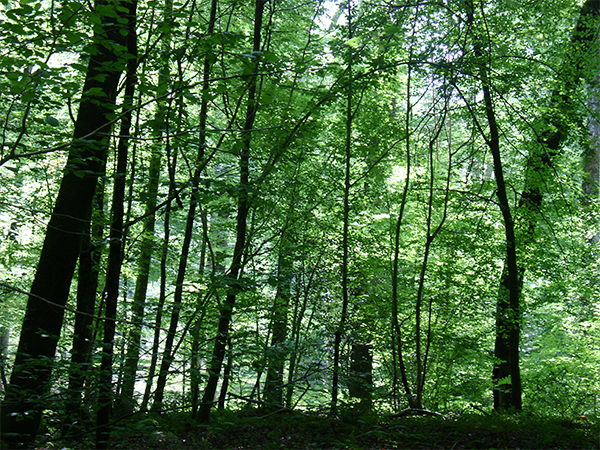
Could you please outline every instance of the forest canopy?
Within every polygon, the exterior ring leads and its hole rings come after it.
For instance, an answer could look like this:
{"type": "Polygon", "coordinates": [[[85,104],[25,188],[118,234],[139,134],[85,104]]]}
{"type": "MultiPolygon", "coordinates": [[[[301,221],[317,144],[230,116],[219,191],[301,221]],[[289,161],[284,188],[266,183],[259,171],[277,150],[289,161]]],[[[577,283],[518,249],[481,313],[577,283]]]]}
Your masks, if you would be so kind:
{"type": "Polygon", "coordinates": [[[426,0],[306,0],[98,0],[92,1],[0,0],[0,362],[2,443],[10,448],[31,448],[44,433],[54,439],[93,433],[96,448],[107,448],[113,423],[134,413],[180,411],[195,423],[207,423],[216,411],[326,411],[334,416],[347,408],[366,414],[398,414],[406,410],[441,414],[471,408],[482,412],[527,410],[552,417],[596,417],[600,362],[599,181],[599,1],[426,0]]]}

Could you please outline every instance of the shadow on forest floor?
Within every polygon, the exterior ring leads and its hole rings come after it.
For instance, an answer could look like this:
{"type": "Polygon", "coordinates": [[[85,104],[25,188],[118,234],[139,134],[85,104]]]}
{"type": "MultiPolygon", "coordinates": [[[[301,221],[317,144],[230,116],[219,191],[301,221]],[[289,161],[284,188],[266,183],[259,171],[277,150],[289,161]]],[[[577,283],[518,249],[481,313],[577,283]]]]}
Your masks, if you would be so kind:
{"type": "MultiPolygon", "coordinates": [[[[453,450],[466,449],[600,449],[600,422],[584,418],[569,420],[536,416],[525,413],[500,415],[496,414],[448,414],[444,416],[394,416],[358,415],[351,410],[340,417],[288,411],[259,416],[257,411],[248,411],[244,414],[227,412],[213,412],[214,420],[208,425],[199,424],[189,419],[189,413],[135,414],[113,426],[110,448],[115,450],[152,449],[186,450],[251,449],[445,449],[453,450]]],[[[37,449],[44,450],[94,449],[92,433],[84,433],[81,440],[74,442],[64,438],[55,441],[51,439],[37,449]]]]}
{"type": "Polygon", "coordinates": [[[538,449],[600,449],[600,424],[583,419],[572,421],[526,416],[526,414],[500,416],[496,415],[469,415],[438,417],[401,417],[379,416],[332,418],[319,415],[287,412],[260,418],[230,415],[217,418],[209,425],[197,425],[181,414],[170,414],[155,418],[147,416],[128,423],[121,423],[119,429],[114,430],[111,448],[120,449],[334,449],[538,449]]]}

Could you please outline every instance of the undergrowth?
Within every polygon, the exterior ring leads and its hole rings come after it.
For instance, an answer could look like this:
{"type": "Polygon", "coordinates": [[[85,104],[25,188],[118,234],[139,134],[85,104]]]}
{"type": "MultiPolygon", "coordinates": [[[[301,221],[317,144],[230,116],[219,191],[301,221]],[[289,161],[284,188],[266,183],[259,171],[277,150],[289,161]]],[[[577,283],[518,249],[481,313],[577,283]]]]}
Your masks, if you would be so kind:
{"type": "MultiPolygon", "coordinates": [[[[537,416],[525,413],[513,414],[448,414],[442,417],[422,416],[382,416],[346,413],[335,416],[314,413],[284,412],[268,414],[244,414],[216,411],[210,424],[199,424],[190,419],[188,414],[180,413],[139,415],[121,423],[113,430],[111,448],[124,450],[135,449],[293,449],[551,449],[600,449],[600,426],[597,421],[586,418],[567,420],[537,416]]],[[[54,445],[50,443],[43,449],[62,448],[94,448],[83,441],[69,443],[63,441],[54,445]]]]}

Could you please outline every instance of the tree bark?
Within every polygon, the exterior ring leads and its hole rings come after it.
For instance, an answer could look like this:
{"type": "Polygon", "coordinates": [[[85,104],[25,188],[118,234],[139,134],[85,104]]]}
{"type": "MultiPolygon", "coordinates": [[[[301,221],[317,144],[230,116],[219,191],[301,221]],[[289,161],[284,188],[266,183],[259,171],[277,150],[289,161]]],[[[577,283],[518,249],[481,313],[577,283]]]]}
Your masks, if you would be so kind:
{"type": "Polygon", "coordinates": [[[120,276],[123,257],[124,238],[124,209],[129,141],[133,102],[136,82],[137,56],[136,17],[137,0],[130,0],[128,4],[126,45],[128,54],[123,105],[123,117],[121,122],[120,135],[117,150],[117,164],[114,176],[113,193],[111,209],[111,224],[109,236],[109,245],[108,266],[106,278],[106,299],[103,335],[102,356],[99,377],[99,394],[98,399],[99,409],[97,414],[96,449],[108,448],[110,435],[110,420],[112,412],[113,396],[112,386],[114,339],[116,326],[118,299],[120,288],[120,276]]]}
{"type": "Polygon", "coordinates": [[[473,52],[478,61],[476,69],[483,92],[485,113],[489,135],[477,122],[480,132],[492,154],[497,196],[505,230],[505,269],[498,294],[496,318],[497,323],[495,352],[496,362],[493,371],[495,409],[521,409],[521,386],[519,356],[520,322],[521,318],[520,299],[522,278],[517,257],[517,242],[515,234],[515,220],[508,197],[500,151],[500,139],[490,76],[490,55],[484,53],[487,43],[483,41],[481,34],[475,27],[474,20],[475,8],[473,0],[467,4],[467,24],[473,34],[473,52]]]}
{"type": "Polygon", "coordinates": [[[267,363],[264,393],[264,399],[266,403],[275,408],[283,408],[283,375],[286,356],[287,352],[284,348],[287,332],[288,313],[291,294],[291,279],[292,273],[291,244],[289,238],[288,224],[286,224],[281,237],[278,259],[277,286],[274,303],[272,309],[271,327],[272,333],[270,346],[267,350],[267,363]]]}
{"type": "MultiPolygon", "coordinates": [[[[79,259],[77,287],[77,311],[75,318],[70,372],[69,373],[68,399],[65,405],[65,418],[62,431],[63,435],[70,433],[81,426],[86,415],[82,403],[83,390],[91,362],[92,352],[94,343],[93,328],[98,281],[101,250],[95,243],[102,241],[102,227],[92,213],[91,223],[84,232],[79,259]]],[[[102,216],[104,207],[104,192],[103,183],[99,182],[97,186],[95,208],[97,215],[102,216]]]]}
{"type": "MultiPolygon", "coordinates": [[[[189,250],[193,233],[195,217],[199,202],[199,188],[201,172],[209,161],[205,158],[206,142],[206,127],[208,115],[208,99],[203,94],[200,111],[199,123],[200,132],[194,173],[191,182],[191,189],[190,206],[188,212],[184,237],[181,249],[170,323],[163,353],[163,358],[158,376],[153,408],[161,409],[167,378],[171,364],[174,358],[173,343],[178,324],[183,294],[183,286],[188,259],[189,250]]],[[[203,75],[203,92],[208,92],[212,59],[209,53],[204,60],[203,75]]],[[[213,35],[216,20],[217,0],[212,0],[207,35],[213,35]]]]}
{"type": "MultiPolygon", "coordinates": [[[[349,239],[349,226],[350,204],[349,198],[351,189],[351,161],[352,151],[353,105],[352,99],[353,95],[353,47],[349,45],[347,56],[348,60],[347,71],[349,79],[346,97],[346,118],[344,152],[345,161],[344,172],[344,181],[342,219],[342,239],[341,248],[342,252],[341,271],[342,304],[340,318],[334,336],[334,353],[331,402],[332,412],[336,413],[338,401],[341,349],[341,342],[345,329],[347,320],[349,299],[348,291],[349,239]]],[[[353,38],[352,7],[352,1],[347,0],[348,41],[353,38]]]]}
{"type": "MultiPolygon", "coordinates": [[[[494,409],[501,410],[510,408],[521,409],[521,395],[519,362],[520,300],[525,269],[524,265],[517,260],[516,245],[518,239],[519,251],[524,252],[533,243],[538,219],[543,202],[544,178],[551,176],[553,162],[560,153],[559,149],[568,132],[568,122],[565,118],[573,108],[571,102],[579,83],[586,65],[595,58],[589,59],[589,53],[598,33],[598,17],[600,13],[600,0],[588,0],[582,6],[577,24],[573,33],[565,61],[558,72],[556,87],[551,94],[549,111],[540,121],[542,130],[538,136],[538,141],[530,153],[526,162],[524,187],[513,217],[513,236],[507,235],[507,253],[504,268],[501,276],[497,304],[495,354],[497,361],[494,367],[492,378],[496,386],[494,390],[494,409]]],[[[488,93],[483,96],[491,98],[489,79],[486,83],[482,73],[482,83],[488,85],[488,93]]],[[[489,120],[490,105],[490,100],[486,99],[486,111],[489,120]]],[[[500,200],[506,224],[506,205],[500,200]]],[[[488,145],[495,145],[494,137],[491,132],[488,145]]]]}
{"type": "Polygon", "coordinates": [[[249,177],[250,145],[253,128],[258,107],[258,70],[260,59],[262,23],[264,7],[268,0],[255,0],[253,50],[256,60],[251,77],[249,81],[246,115],[241,140],[239,163],[240,173],[236,227],[236,241],[228,277],[230,285],[221,311],[217,329],[217,333],[208,372],[208,379],[198,414],[199,422],[208,422],[212,408],[229,335],[229,324],[233,315],[237,295],[239,291],[239,277],[242,271],[243,255],[246,244],[247,217],[250,209],[250,200],[249,196],[250,182],[249,177]]]}
{"type": "MultiPolygon", "coordinates": [[[[162,129],[166,127],[164,118],[169,114],[165,110],[165,101],[163,97],[166,93],[169,85],[169,66],[168,59],[164,58],[159,63],[159,76],[157,85],[156,108],[154,115],[154,128],[153,133],[157,140],[151,149],[146,192],[145,218],[143,222],[143,233],[140,248],[140,253],[135,288],[132,301],[132,327],[130,331],[126,358],[124,367],[123,382],[120,397],[122,406],[131,413],[135,404],[134,394],[140,349],[142,329],[151,262],[154,249],[155,213],[157,201],[162,155],[162,129]]],[[[163,19],[166,24],[167,33],[161,38],[161,54],[165,55],[170,53],[170,32],[173,25],[172,14],[172,0],[165,0],[163,19]]]]}
{"type": "MultiPolygon", "coordinates": [[[[152,390],[153,381],[159,356],[160,336],[162,325],[162,317],[166,296],[167,269],[168,249],[168,245],[170,238],[170,226],[171,206],[169,202],[166,206],[164,221],[164,237],[161,250],[160,267],[160,283],[159,296],[154,324],[154,330],[150,364],[148,371],[146,384],[140,410],[145,411],[148,407],[152,390]]],[[[171,194],[174,186],[170,186],[169,193],[171,194]]],[[[176,166],[174,161],[173,166],[176,166]]]]}
{"type": "MultiPolygon", "coordinates": [[[[589,138],[589,142],[583,157],[583,173],[582,190],[583,196],[582,201],[584,205],[594,206],[598,203],[600,191],[600,122],[599,118],[600,110],[600,74],[598,74],[588,89],[590,99],[588,103],[590,114],[588,121],[589,138]]],[[[597,244],[600,240],[600,232],[597,225],[588,233],[587,238],[588,242],[597,244]]]]}
{"type": "Polygon", "coordinates": [[[373,382],[373,366],[372,345],[364,342],[354,342],[352,346],[350,361],[350,366],[348,388],[350,397],[356,398],[360,400],[359,411],[366,414],[371,408],[372,404],[373,382]]]}
{"type": "Polygon", "coordinates": [[[430,300],[427,314],[428,318],[425,335],[426,339],[424,347],[421,336],[424,332],[425,327],[422,323],[423,303],[426,275],[432,245],[445,223],[447,216],[452,168],[452,153],[449,152],[443,211],[439,223],[434,227],[432,223],[434,202],[434,198],[436,190],[434,186],[435,177],[434,158],[434,149],[444,125],[446,115],[444,111],[441,122],[437,124],[434,134],[429,141],[429,168],[430,176],[429,181],[428,204],[426,220],[426,237],[415,303],[415,377],[414,398],[412,408],[423,409],[423,394],[427,372],[428,355],[431,342],[431,322],[432,306],[430,300]]]}
{"type": "Polygon", "coordinates": [[[6,376],[6,364],[8,353],[10,330],[11,329],[5,326],[0,326],[0,381],[2,385],[0,389],[0,392],[4,392],[8,384],[6,376]]]}
{"type": "MultiPolygon", "coordinates": [[[[555,159],[560,155],[560,148],[568,134],[569,124],[565,118],[574,108],[572,102],[580,83],[584,70],[590,70],[590,61],[597,67],[597,56],[592,49],[597,37],[600,13],[600,0],[587,0],[582,6],[565,58],[566,58],[559,71],[556,83],[557,87],[553,90],[547,115],[542,118],[542,130],[537,143],[527,158],[524,187],[516,211],[516,229],[523,252],[534,242],[536,228],[543,202],[544,179],[551,176],[555,159]]],[[[513,360],[518,352],[516,334],[514,330],[508,337],[508,342],[501,332],[497,332],[497,341],[502,339],[504,347],[508,344],[513,360]]],[[[524,276],[525,267],[519,267],[520,285],[524,276]]],[[[505,286],[504,273],[500,285],[505,286]]],[[[511,394],[514,407],[515,394],[511,394]]],[[[504,407],[495,404],[496,409],[504,407]]]]}
{"type": "MultiPolygon", "coordinates": [[[[199,381],[200,353],[200,331],[203,324],[206,313],[206,302],[202,299],[202,295],[199,291],[197,301],[197,309],[202,311],[199,317],[195,318],[191,333],[192,335],[192,342],[190,360],[190,392],[192,412],[191,415],[192,419],[196,417],[198,409],[198,405],[200,385],[199,381]]],[[[207,251],[209,247],[209,232],[207,211],[203,208],[200,213],[202,225],[202,241],[200,254],[199,271],[199,281],[203,282],[205,278],[205,270],[207,258],[207,251]]]]}
{"type": "Polygon", "coordinates": [[[124,2],[116,0],[98,0],[97,9],[103,18],[94,33],[92,51],[83,88],[83,94],[74,130],[74,141],[70,149],[67,163],[45,237],[28,300],[13,371],[8,389],[2,404],[2,441],[12,448],[26,447],[32,444],[35,439],[48,392],[53,360],[62,326],[64,311],[80,249],[81,237],[89,220],[91,207],[98,177],[103,174],[107,153],[108,139],[106,135],[110,128],[119,79],[125,64],[123,56],[114,53],[118,45],[125,46],[125,36],[119,32],[125,28],[114,18],[126,18],[124,13],[116,7],[124,2]],[[110,17],[102,12],[111,12],[110,17]]]}

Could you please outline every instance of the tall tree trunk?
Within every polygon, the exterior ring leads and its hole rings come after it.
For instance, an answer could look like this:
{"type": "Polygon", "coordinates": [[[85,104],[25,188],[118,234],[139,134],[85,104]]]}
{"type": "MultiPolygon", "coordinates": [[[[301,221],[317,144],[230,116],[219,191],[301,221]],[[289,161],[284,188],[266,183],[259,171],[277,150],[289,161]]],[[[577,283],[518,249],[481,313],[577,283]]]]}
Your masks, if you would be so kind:
{"type": "MultiPolygon", "coordinates": [[[[131,412],[135,404],[134,394],[140,349],[142,331],[150,269],[155,240],[154,236],[156,219],[155,214],[158,192],[163,147],[161,138],[166,125],[163,118],[169,113],[165,113],[165,101],[163,97],[166,93],[169,85],[169,64],[167,58],[163,58],[159,63],[159,74],[156,97],[156,109],[154,115],[154,127],[153,134],[157,139],[155,144],[151,148],[151,154],[149,166],[146,193],[145,218],[143,222],[143,229],[135,288],[132,301],[132,320],[133,324],[130,330],[129,339],[123,377],[123,385],[121,391],[121,404],[131,412]]],[[[171,30],[173,25],[172,0],[165,0],[163,15],[166,31],[161,40],[161,54],[165,55],[170,53],[171,30]]]]}
{"type": "MultiPolygon", "coordinates": [[[[92,326],[97,294],[101,248],[94,243],[102,241],[102,226],[98,219],[94,219],[94,212],[92,212],[91,224],[89,224],[83,235],[79,260],[77,288],[77,308],[73,333],[73,341],[70,372],[69,373],[68,399],[65,405],[65,418],[62,431],[64,435],[71,433],[73,429],[81,427],[85,416],[82,400],[83,391],[86,378],[90,366],[94,342],[92,326]]],[[[95,211],[98,216],[102,217],[104,206],[104,185],[101,180],[97,186],[95,211]]]]}
{"type": "Polygon", "coordinates": [[[53,360],[62,326],[64,311],[80,248],[81,239],[90,216],[90,210],[95,193],[98,176],[102,175],[107,155],[108,139],[106,135],[110,127],[117,90],[118,81],[125,65],[123,56],[114,52],[119,45],[126,47],[125,36],[120,32],[125,29],[117,19],[129,20],[118,7],[125,1],[113,0],[98,0],[97,7],[111,10],[111,15],[103,15],[94,32],[92,57],[89,62],[80,105],[74,131],[74,141],[70,149],[67,163],[45,237],[28,300],[12,375],[2,406],[0,421],[2,425],[2,440],[10,447],[26,447],[32,444],[36,436],[48,392],[53,360]]]}
{"type": "Polygon", "coordinates": [[[0,389],[0,392],[4,392],[8,384],[6,374],[6,364],[8,353],[10,330],[11,329],[0,324],[0,381],[2,385],[0,389]]]}
{"type": "Polygon", "coordinates": [[[412,75],[414,51],[414,44],[413,39],[416,33],[416,20],[414,20],[410,42],[407,71],[406,94],[406,103],[404,119],[404,125],[406,157],[406,169],[405,180],[398,215],[395,221],[391,281],[391,338],[393,357],[393,384],[395,393],[399,394],[398,381],[398,369],[400,373],[400,379],[404,393],[410,407],[416,408],[415,397],[408,378],[403,347],[401,324],[399,317],[399,291],[400,242],[402,225],[410,187],[411,171],[411,133],[412,103],[411,99],[412,93],[412,75]]]}
{"type": "Polygon", "coordinates": [[[307,322],[305,333],[302,332],[302,327],[308,306],[308,301],[310,296],[313,283],[318,271],[321,267],[321,262],[325,251],[321,251],[318,258],[309,274],[307,282],[303,284],[302,303],[297,298],[294,304],[294,308],[291,323],[291,331],[290,340],[294,342],[291,352],[288,368],[285,397],[285,407],[289,409],[293,408],[292,401],[294,392],[297,366],[300,364],[300,340],[303,335],[309,335],[312,322],[312,318],[315,310],[313,309],[311,314],[307,322]]]}
{"type": "Polygon", "coordinates": [[[264,7],[268,0],[255,0],[253,50],[256,60],[251,77],[249,81],[246,115],[241,139],[239,167],[240,173],[236,227],[236,241],[231,265],[228,276],[231,284],[220,312],[216,338],[208,371],[208,379],[198,414],[199,422],[208,422],[215,395],[229,335],[229,324],[232,317],[238,291],[237,283],[242,269],[243,256],[246,243],[247,218],[250,207],[249,190],[250,186],[249,179],[250,143],[258,105],[257,89],[258,85],[258,71],[260,60],[262,23],[264,7]]]}
{"type": "MultiPolygon", "coordinates": [[[[599,199],[600,189],[600,121],[599,117],[600,111],[600,74],[598,74],[591,85],[588,89],[590,99],[587,104],[591,113],[588,120],[589,140],[588,146],[584,154],[583,163],[583,172],[584,180],[582,181],[583,203],[586,205],[596,205],[599,199]]],[[[600,241],[600,232],[597,225],[587,235],[588,242],[597,243],[600,241]]]]}
{"type": "Polygon", "coordinates": [[[520,298],[522,278],[517,259],[517,243],[515,233],[515,223],[508,197],[500,151],[500,140],[490,77],[490,55],[483,52],[487,45],[482,38],[474,23],[475,6],[473,0],[469,0],[467,7],[467,25],[471,30],[473,42],[473,51],[479,65],[477,69],[483,91],[485,111],[489,135],[481,128],[480,132],[492,154],[496,186],[496,191],[505,229],[506,251],[505,260],[505,275],[502,280],[497,302],[497,324],[495,354],[497,361],[494,367],[493,377],[497,387],[494,392],[494,401],[499,401],[503,409],[510,408],[521,409],[521,387],[519,357],[520,319],[521,321],[520,298]],[[502,345],[498,345],[498,338],[503,340],[502,345]],[[508,372],[508,378],[503,375],[508,372]]]}
{"type": "MultiPolygon", "coordinates": [[[[595,203],[598,201],[599,191],[600,150],[600,124],[595,117],[590,120],[596,123],[590,125],[590,131],[591,137],[589,147],[584,154],[583,169],[585,179],[582,181],[582,189],[584,197],[584,202],[589,203],[595,203]]],[[[597,242],[597,237],[592,239],[597,242]]]]}
{"type": "MultiPolygon", "coordinates": [[[[341,340],[345,330],[347,320],[349,297],[348,292],[349,236],[349,220],[350,206],[349,199],[351,187],[351,155],[352,151],[353,105],[352,99],[353,95],[353,47],[348,44],[348,61],[347,72],[349,79],[347,87],[346,106],[346,120],[344,154],[345,158],[343,202],[342,213],[342,246],[341,277],[342,301],[340,318],[334,336],[334,353],[331,402],[332,412],[336,413],[338,401],[341,349],[341,340]]],[[[347,0],[348,39],[353,39],[352,6],[352,0],[347,0]]]]}
{"type": "MultiPolygon", "coordinates": [[[[192,328],[192,341],[190,363],[190,393],[192,409],[191,417],[195,418],[198,410],[199,388],[200,345],[200,332],[206,312],[206,307],[205,302],[201,300],[202,294],[198,292],[197,308],[202,311],[199,317],[194,319],[194,324],[192,328]]],[[[200,213],[202,225],[202,240],[199,267],[199,281],[203,283],[205,276],[205,269],[207,257],[207,249],[209,246],[209,241],[208,232],[209,234],[207,211],[203,208],[200,213]]]]}
{"type": "MultiPolygon", "coordinates": [[[[199,187],[201,174],[208,161],[205,157],[206,143],[206,130],[208,114],[208,97],[203,95],[200,109],[199,124],[200,133],[194,173],[191,182],[191,193],[190,202],[180,257],[174,295],[170,324],[163,352],[163,357],[156,386],[153,409],[161,409],[167,379],[171,364],[174,359],[173,344],[178,325],[183,293],[183,287],[189,252],[194,226],[194,222],[199,201],[199,187]]],[[[209,84],[212,61],[210,53],[204,60],[203,75],[203,92],[209,92],[209,84]]],[[[211,4],[210,17],[207,30],[209,36],[213,34],[216,21],[217,0],[212,0],[211,4]]]]}
{"type": "Polygon", "coordinates": [[[124,244],[124,210],[129,140],[133,104],[136,80],[137,56],[136,15],[137,0],[130,0],[127,5],[128,9],[127,20],[127,51],[128,55],[123,104],[123,113],[117,150],[117,162],[114,177],[113,192],[111,210],[111,224],[109,238],[109,247],[108,266],[106,278],[106,298],[103,334],[102,356],[99,377],[99,394],[98,399],[99,409],[97,415],[96,448],[101,449],[108,448],[110,435],[110,419],[112,412],[113,397],[112,384],[112,372],[115,330],[116,324],[118,299],[120,288],[120,278],[124,244]]]}
{"type": "Polygon", "coordinates": [[[429,318],[427,322],[427,332],[421,322],[426,273],[432,244],[444,225],[447,215],[452,167],[452,154],[449,150],[443,212],[438,225],[434,228],[432,222],[434,198],[436,190],[435,186],[434,149],[444,125],[446,115],[444,111],[441,123],[437,124],[434,134],[429,141],[429,173],[430,171],[428,209],[426,219],[426,237],[415,303],[415,363],[416,377],[414,391],[414,408],[423,408],[423,393],[427,371],[428,353],[431,343],[431,322],[432,306],[430,301],[427,314],[429,318]],[[422,333],[425,333],[426,340],[424,349],[422,343],[422,333]]]}
{"type": "MultiPolygon", "coordinates": [[[[537,144],[532,147],[526,163],[524,186],[514,216],[514,232],[513,239],[518,239],[520,251],[525,251],[533,242],[538,219],[543,201],[544,178],[551,176],[552,163],[560,153],[559,149],[568,131],[568,121],[564,118],[573,110],[572,99],[586,64],[597,59],[590,56],[591,47],[597,36],[600,0],[587,0],[582,6],[577,24],[573,33],[569,47],[565,54],[565,61],[558,72],[555,88],[552,92],[548,112],[540,121],[541,129],[537,144]]],[[[519,355],[520,298],[525,267],[516,260],[516,254],[507,235],[507,254],[501,278],[497,309],[495,354],[498,361],[494,367],[493,380],[496,386],[494,392],[494,406],[496,410],[511,408],[521,409],[520,374],[518,365],[519,355]]],[[[482,73],[482,82],[488,86],[486,97],[486,113],[494,112],[491,103],[490,82],[486,73],[482,73]]],[[[491,131],[488,145],[495,145],[491,131]]],[[[506,223],[505,205],[501,205],[506,223]]]]}
{"type": "MultiPolygon", "coordinates": [[[[146,385],[140,409],[142,411],[147,410],[150,400],[152,390],[153,382],[159,355],[160,337],[162,326],[162,317],[164,305],[166,298],[167,267],[168,257],[168,245],[170,238],[170,226],[171,206],[169,202],[166,206],[164,220],[164,238],[162,244],[160,263],[160,280],[159,296],[154,324],[154,330],[150,365],[148,369],[146,385]]],[[[169,190],[171,195],[173,189],[172,185],[169,190]]],[[[167,142],[167,149],[169,144],[167,142]]]]}
{"type": "Polygon", "coordinates": [[[287,352],[284,348],[287,332],[288,312],[291,294],[292,258],[291,244],[289,236],[288,224],[286,224],[281,237],[278,259],[277,288],[271,314],[271,327],[272,333],[270,346],[267,350],[267,363],[264,396],[265,402],[271,406],[277,408],[283,407],[283,377],[285,358],[287,352]]]}
{"type": "Polygon", "coordinates": [[[218,408],[222,410],[225,408],[226,403],[226,399],[229,386],[229,383],[232,365],[233,360],[231,356],[231,339],[229,336],[227,343],[228,349],[230,353],[227,358],[227,361],[225,365],[221,387],[218,400],[218,408]]]}

